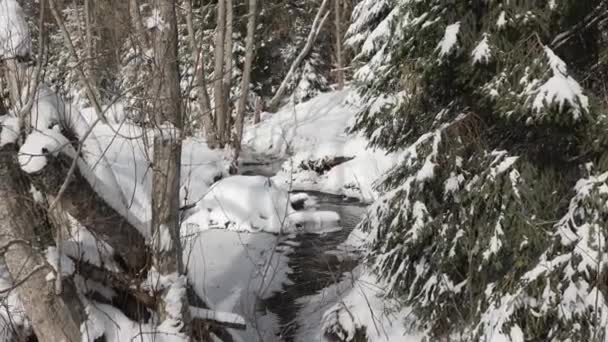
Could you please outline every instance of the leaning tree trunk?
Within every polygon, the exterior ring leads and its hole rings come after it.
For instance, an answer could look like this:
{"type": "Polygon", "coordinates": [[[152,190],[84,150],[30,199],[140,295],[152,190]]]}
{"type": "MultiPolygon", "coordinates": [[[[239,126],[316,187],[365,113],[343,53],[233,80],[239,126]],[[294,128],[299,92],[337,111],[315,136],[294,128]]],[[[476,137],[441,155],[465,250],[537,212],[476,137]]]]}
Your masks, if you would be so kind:
{"type": "Polygon", "coordinates": [[[257,0],[249,0],[249,16],[247,29],[246,48],[245,63],[241,83],[240,96],[237,108],[236,121],[236,134],[234,140],[234,147],[235,151],[234,162],[237,163],[241,150],[241,146],[244,122],[244,117],[250,85],[250,81],[253,57],[254,57],[254,40],[257,9],[257,0]]]}
{"type": "Polygon", "coordinates": [[[277,110],[290,82],[296,71],[306,57],[309,55],[323,26],[329,16],[330,12],[325,13],[329,2],[329,0],[324,0],[319,8],[314,20],[308,37],[304,47],[294,61],[276,93],[275,94],[268,104],[268,108],[270,112],[274,112],[277,110]]]}
{"type": "MultiPolygon", "coordinates": [[[[153,113],[152,121],[156,125],[155,129],[153,163],[152,216],[152,227],[154,234],[154,241],[153,264],[160,273],[166,275],[180,275],[184,272],[180,234],[179,205],[179,181],[180,177],[182,121],[180,83],[179,77],[176,9],[175,0],[152,0],[153,8],[161,15],[158,25],[152,29],[154,57],[154,86],[153,113]]],[[[159,314],[162,320],[170,318],[184,323],[184,328],[189,329],[189,306],[185,294],[181,297],[182,303],[181,317],[173,317],[172,313],[167,310],[167,303],[160,301],[159,314]]]]}
{"type": "Polygon", "coordinates": [[[46,243],[52,241],[47,238],[51,231],[48,224],[34,206],[27,184],[16,160],[17,150],[15,145],[11,144],[0,148],[0,236],[0,242],[6,265],[13,280],[16,291],[25,309],[25,313],[30,320],[38,341],[81,341],[80,327],[84,320],[84,311],[74,286],[69,282],[65,282],[62,293],[56,294],[53,280],[48,280],[48,275],[53,272],[42,253],[46,248],[44,236],[47,235],[46,243]]]}

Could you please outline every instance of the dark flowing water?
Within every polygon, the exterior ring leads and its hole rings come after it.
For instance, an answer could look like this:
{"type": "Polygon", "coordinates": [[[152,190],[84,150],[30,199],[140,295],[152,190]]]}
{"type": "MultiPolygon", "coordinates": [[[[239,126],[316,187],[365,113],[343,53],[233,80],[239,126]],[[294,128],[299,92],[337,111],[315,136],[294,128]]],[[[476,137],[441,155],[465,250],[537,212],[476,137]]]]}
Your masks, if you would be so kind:
{"type": "Polygon", "coordinates": [[[350,257],[340,257],[337,247],[345,241],[350,233],[360,221],[366,209],[364,205],[354,199],[347,199],[340,196],[316,192],[305,192],[317,200],[317,210],[337,212],[341,216],[340,225],[343,230],[322,234],[299,234],[289,242],[293,247],[287,255],[289,259],[288,264],[292,271],[288,277],[292,284],[284,286],[282,291],[265,300],[265,308],[279,316],[281,329],[277,337],[280,341],[292,341],[298,328],[296,321],[297,314],[300,309],[297,299],[315,294],[325,288],[342,280],[342,275],[352,270],[357,264],[356,258],[350,257]]]}
{"type": "MultiPolygon", "coordinates": [[[[316,294],[323,289],[340,281],[344,273],[351,271],[358,263],[357,258],[352,256],[344,258],[344,252],[338,251],[338,246],[345,242],[348,236],[361,220],[367,207],[356,199],[314,191],[297,191],[296,193],[306,193],[315,200],[314,209],[321,211],[332,211],[340,214],[340,224],[341,230],[320,234],[299,234],[281,243],[290,246],[286,255],[289,259],[288,264],[292,271],[288,276],[291,284],[284,286],[282,290],[260,303],[260,310],[267,310],[277,315],[280,323],[280,330],[277,335],[277,341],[293,341],[298,328],[296,320],[300,307],[296,300],[300,298],[316,294]]],[[[240,169],[242,175],[260,175],[270,177],[274,175],[280,168],[282,161],[275,160],[268,163],[253,163],[241,164],[240,169]]]]}

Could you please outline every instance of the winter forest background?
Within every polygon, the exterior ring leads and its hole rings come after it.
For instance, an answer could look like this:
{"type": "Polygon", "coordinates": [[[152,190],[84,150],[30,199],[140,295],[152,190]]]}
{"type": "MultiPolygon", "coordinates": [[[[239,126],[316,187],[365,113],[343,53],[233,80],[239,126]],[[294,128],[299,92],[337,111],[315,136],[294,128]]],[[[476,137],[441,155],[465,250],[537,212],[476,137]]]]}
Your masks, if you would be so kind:
{"type": "Polygon", "coordinates": [[[608,0],[36,0],[0,0],[0,341],[241,341],[360,342],[365,341],[608,342],[608,0]]]}

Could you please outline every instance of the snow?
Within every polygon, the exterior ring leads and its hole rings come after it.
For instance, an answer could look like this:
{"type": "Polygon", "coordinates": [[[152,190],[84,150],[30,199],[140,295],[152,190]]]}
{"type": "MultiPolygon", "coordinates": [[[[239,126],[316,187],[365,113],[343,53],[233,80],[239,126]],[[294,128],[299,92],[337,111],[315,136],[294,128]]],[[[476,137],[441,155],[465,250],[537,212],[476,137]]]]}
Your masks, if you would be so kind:
{"type": "Polygon", "coordinates": [[[484,64],[488,63],[491,57],[491,50],[489,45],[488,36],[487,34],[484,34],[482,39],[472,52],[473,64],[484,64]]]}
{"type": "Polygon", "coordinates": [[[26,22],[23,10],[16,0],[0,0],[0,59],[13,58],[19,56],[26,56],[30,54],[31,50],[31,38],[29,29],[26,22]]]}
{"type": "Polygon", "coordinates": [[[458,34],[460,30],[460,21],[455,23],[447,26],[443,37],[436,49],[439,51],[439,57],[442,58],[450,54],[456,45],[457,43],[458,34]]]}
{"type": "Polygon", "coordinates": [[[146,28],[150,30],[153,29],[157,29],[161,31],[162,31],[169,26],[164,22],[160,11],[158,8],[154,8],[152,11],[151,15],[147,18],[145,20],[145,24],[146,28]]]}
{"type": "Polygon", "coordinates": [[[66,109],[63,100],[45,84],[41,84],[38,88],[33,106],[31,111],[30,122],[32,128],[39,130],[44,130],[53,128],[53,126],[59,124],[64,115],[66,109]]]}
{"type": "Polygon", "coordinates": [[[329,341],[323,336],[327,333],[335,334],[345,341],[351,341],[357,329],[364,329],[366,333],[368,342],[390,342],[394,341],[409,342],[420,342],[424,340],[422,334],[408,331],[406,327],[408,320],[412,319],[411,309],[399,309],[399,303],[387,297],[383,290],[385,286],[376,282],[376,277],[360,266],[355,269],[351,274],[347,274],[341,282],[330,286],[316,295],[302,298],[298,301],[303,307],[297,318],[297,322],[300,327],[295,340],[299,342],[316,342],[329,341]]]}
{"type": "Polygon", "coordinates": [[[179,326],[173,326],[174,322],[170,319],[162,322],[158,327],[148,323],[141,323],[132,321],[119,310],[109,305],[95,302],[91,302],[84,308],[87,315],[87,321],[81,325],[82,342],[92,342],[103,336],[107,342],[122,342],[127,341],[150,342],[185,342],[190,340],[179,331],[179,326]]]}
{"type": "MultiPolygon", "coordinates": [[[[89,159],[95,164],[103,156],[113,175],[116,180],[117,187],[114,191],[120,191],[126,199],[127,204],[118,211],[128,217],[130,222],[148,239],[153,238],[150,226],[151,216],[152,174],[150,159],[153,153],[152,147],[145,142],[144,138],[148,135],[148,141],[154,133],[145,131],[133,124],[123,121],[117,124],[104,124],[97,122],[92,131],[97,147],[88,152],[89,159]]],[[[221,150],[210,150],[204,140],[193,138],[185,138],[182,144],[182,160],[180,180],[180,206],[194,205],[205,196],[214,180],[226,176],[229,165],[229,152],[221,150]]],[[[82,127],[89,127],[97,121],[97,116],[92,108],[88,108],[80,111],[82,122],[82,127]]],[[[122,104],[108,108],[118,117],[124,117],[122,104]]]]}
{"type": "Polygon", "coordinates": [[[501,11],[501,12],[498,19],[497,20],[496,24],[498,28],[502,28],[506,25],[507,21],[506,17],[506,13],[505,11],[501,11]]]}
{"type": "Polygon", "coordinates": [[[269,178],[261,176],[233,176],[224,179],[214,184],[202,200],[197,203],[193,215],[183,220],[183,225],[189,230],[225,229],[244,232],[266,232],[280,234],[302,231],[319,233],[335,229],[339,220],[339,215],[332,212],[318,212],[314,211],[302,212],[297,212],[293,209],[290,195],[286,190],[276,186],[274,182],[269,178]]]}
{"type": "Polygon", "coordinates": [[[119,272],[121,269],[114,259],[114,251],[112,247],[105,242],[97,238],[89,231],[75,220],[72,216],[66,213],[69,224],[69,231],[67,239],[62,242],[62,251],[68,256],[77,260],[82,260],[99,267],[104,267],[114,272],[119,272]]]}
{"type": "MultiPolygon", "coordinates": [[[[75,266],[73,262],[67,255],[63,254],[60,255],[56,247],[48,247],[46,251],[46,259],[48,263],[54,270],[56,275],[59,271],[59,264],[61,269],[61,276],[64,277],[74,274],[75,270],[75,266]]],[[[47,276],[47,280],[51,280],[55,278],[55,275],[47,276]]]]}
{"type": "Polygon", "coordinates": [[[4,263],[0,263],[0,342],[11,342],[15,340],[13,334],[15,330],[19,331],[20,330],[29,331],[30,325],[28,320],[25,314],[23,306],[17,295],[16,291],[9,291],[13,286],[13,282],[10,276],[9,272],[4,263]]]}
{"type": "Polygon", "coordinates": [[[15,143],[19,136],[19,119],[11,115],[6,115],[1,117],[0,124],[0,147],[4,146],[11,143],[15,143]]]}
{"type": "Polygon", "coordinates": [[[268,178],[260,176],[234,176],[222,180],[212,186],[207,194],[196,206],[196,213],[184,221],[185,226],[196,224],[200,229],[221,228],[238,231],[264,231],[276,233],[281,233],[291,229],[294,225],[288,216],[295,211],[291,207],[287,192],[279,188],[268,178]]]}
{"type": "Polygon", "coordinates": [[[367,201],[372,201],[379,195],[374,188],[375,182],[389,169],[395,165],[399,159],[399,154],[387,154],[386,151],[370,149],[366,138],[358,134],[350,134],[346,132],[354,121],[354,117],[359,110],[357,96],[347,89],[322,94],[304,103],[294,106],[286,106],[274,114],[264,113],[262,122],[254,126],[247,127],[244,136],[244,150],[249,154],[269,155],[285,159],[280,171],[273,179],[279,185],[292,190],[303,189],[312,190],[358,198],[367,201]],[[327,172],[320,174],[302,167],[310,162],[333,159],[337,157],[354,158],[332,168],[327,172]]]}
{"type": "Polygon", "coordinates": [[[278,320],[274,314],[260,308],[262,300],[281,290],[283,285],[288,283],[287,275],[290,271],[285,254],[291,249],[283,242],[289,237],[263,233],[244,233],[227,230],[212,229],[198,232],[183,232],[184,246],[184,262],[187,266],[189,282],[199,297],[203,298],[212,310],[237,314],[246,320],[246,331],[230,331],[244,342],[274,341],[278,320]]]}
{"type": "Polygon", "coordinates": [[[239,325],[245,325],[246,323],[245,319],[239,315],[232,313],[216,311],[205,309],[200,308],[190,307],[190,313],[193,318],[199,318],[205,320],[209,320],[219,322],[229,323],[239,325]]]}
{"type": "Polygon", "coordinates": [[[28,173],[36,173],[41,171],[47,164],[47,153],[53,155],[57,156],[60,152],[65,151],[72,156],[76,154],[69,142],[57,129],[48,129],[43,131],[35,132],[29,135],[19,151],[18,160],[22,169],[28,173]]]}
{"type": "Polygon", "coordinates": [[[577,81],[568,75],[565,62],[558,57],[550,48],[544,47],[545,53],[553,76],[541,86],[538,89],[532,105],[533,109],[537,112],[541,112],[552,105],[557,104],[561,112],[564,108],[564,105],[567,103],[572,112],[573,119],[576,120],[580,119],[581,115],[588,112],[589,108],[589,100],[583,93],[583,89],[577,81]]]}

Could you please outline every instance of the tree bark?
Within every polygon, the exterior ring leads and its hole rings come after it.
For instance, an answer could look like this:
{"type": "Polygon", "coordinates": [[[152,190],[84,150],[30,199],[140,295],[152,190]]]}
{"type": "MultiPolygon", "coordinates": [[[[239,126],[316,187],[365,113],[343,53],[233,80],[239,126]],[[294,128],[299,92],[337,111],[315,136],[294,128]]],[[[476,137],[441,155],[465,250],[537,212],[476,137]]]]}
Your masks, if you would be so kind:
{"type": "Polygon", "coordinates": [[[186,16],[189,40],[192,52],[192,60],[195,78],[195,86],[197,90],[197,95],[200,108],[202,111],[201,115],[208,145],[213,148],[217,142],[217,134],[213,120],[212,112],[209,95],[207,88],[205,65],[205,60],[201,57],[202,50],[196,40],[193,19],[192,0],[187,0],[186,3],[186,16]]]}
{"type": "Polygon", "coordinates": [[[289,70],[276,93],[270,101],[268,105],[269,112],[276,112],[284,95],[288,85],[296,70],[307,56],[308,56],[322,28],[328,17],[330,12],[325,13],[329,0],[323,0],[323,1],[315,17],[306,43],[302,50],[292,64],[289,70]]]}
{"type": "Polygon", "coordinates": [[[336,47],[336,65],[338,91],[344,89],[344,72],[343,67],[342,44],[342,39],[341,16],[341,11],[340,0],[335,0],[335,9],[334,7],[335,15],[335,25],[336,47]]]}
{"type": "MultiPolygon", "coordinates": [[[[58,341],[62,340],[76,342],[81,340],[80,326],[84,320],[84,312],[75,288],[71,282],[64,282],[63,292],[59,295],[55,294],[53,280],[47,280],[47,275],[53,271],[40,251],[47,247],[44,243],[40,247],[39,239],[45,239],[37,233],[34,227],[40,227],[40,222],[36,222],[37,215],[30,195],[29,189],[16,160],[17,150],[15,145],[9,144],[0,149],[0,218],[0,243],[4,250],[4,257],[6,265],[14,282],[15,290],[23,304],[27,316],[30,320],[34,331],[39,341],[58,341]]],[[[46,226],[45,232],[49,233],[50,229],[46,226]]]]}
{"type": "Polygon", "coordinates": [[[254,42],[257,8],[257,0],[249,0],[249,15],[247,29],[245,62],[244,67],[240,90],[240,98],[237,106],[236,121],[236,134],[234,140],[234,146],[235,152],[234,161],[237,162],[241,151],[241,146],[244,122],[244,115],[247,103],[247,99],[249,93],[252,63],[254,56],[254,42]]]}
{"type": "Polygon", "coordinates": [[[138,0],[129,0],[129,9],[131,21],[137,40],[140,45],[140,49],[147,49],[149,44],[148,43],[149,41],[147,33],[143,26],[143,22],[141,16],[138,0]]]}
{"type": "Polygon", "coordinates": [[[233,67],[233,34],[234,12],[233,0],[226,0],[226,30],[225,35],[224,58],[223,92],[223,106],[225,121],[225,130],[221,141],[222,146],[229,143],[230,141],[232,126],[232,116],[231,95],[233,67]]]}
{"type": "Polygon", "coordinates": [[[215,61],[214,74],[214,90],[213,94],[215,111],[216,124],[218,139],[220,143],[225,130],[225,108],[223,90],[224,58],[224,51],[226,24],[226,0],[219,0],[217,7],[217,26],[216,31],[214,57],[215,61]]]}
{"type": "MultiPolygon", "coordinates": [[[[181,134],[183,127],[182,121],[180,83],[179,76],[176,7],[175,0],[152,0],[153,9],[158,12],[160,17],[159,22],[152,30],[154,50],[154,89],[157,93],[153,100],[153,116],[151,121],[156,124],[154,141],[153,168],[152,211],[153,244],[154,248],[153,259],[154,267],[163,275],[180,275],[184,272],[180,234],[179,205],[179,184],[181,156],[181,134]]],[[[181,297],[182,303],[181,317],[172,317],[171,313],[166,310],[166,303],[161,301],[158,313],[162,320],[169,318],[184,322],[183,328],[189,329],[189,305],[185,295],[181,297]]]]}

